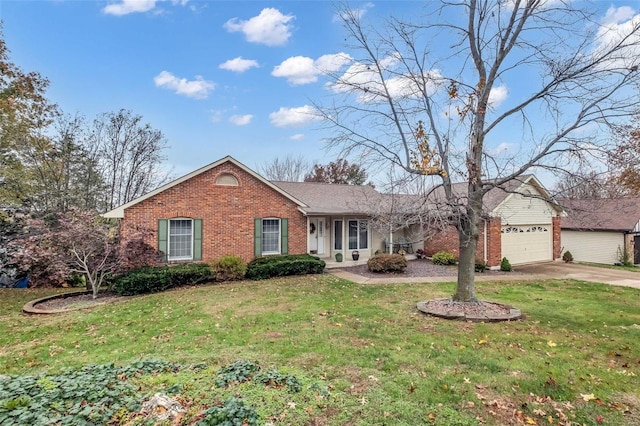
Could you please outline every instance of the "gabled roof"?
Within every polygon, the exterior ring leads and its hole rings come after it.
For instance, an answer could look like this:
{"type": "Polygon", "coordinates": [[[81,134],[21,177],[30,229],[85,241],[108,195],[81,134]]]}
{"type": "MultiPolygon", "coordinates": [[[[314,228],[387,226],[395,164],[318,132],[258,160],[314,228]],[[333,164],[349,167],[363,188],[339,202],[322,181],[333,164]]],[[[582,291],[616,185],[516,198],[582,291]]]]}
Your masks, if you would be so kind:
{"type": "MultiPolygon", "coordinates": [[[[540,193],[540,197],[546,200],[551,200],[552,198],[541,182],[533,175],[524,175],[506,182],[500,186],[490,189],[485,195],[483,199],[483,213],[490,214],[495,212],[499,207],[508,202],[510,198],[519,194],[527,196],[525,189],[526,185],[532,185],[540,193]]],[[[468,182],[452,183],[452,190],[457,197],[465,199],[468,191],[468,182]]],[[[429,197],[435,204],[446,203],[444,188],[440,186],[433,191],[429,197]]],[[[559,212],[563,212],[562,208],[553,202],[549,203],[559,212]]],[[[492,180],[485,182],[491,184],[492,180]]]]}
{"type": "Polygon", "coordinates": [[[561,219],[561,229],[614,231],[627,232],[633,232],[640,221],[640,198],[618,198],[614,199],[562,199],[557,201],[566,209],[567,217],[561,219]]]}
{"type": "Polygon", "coordinates": [[[334,184],[307,182],[291,182],[275,181],[274,184],[294,197],[304,202],[308,206],[301,209],[308,214],[367,214],[373,212],[375,207],[379,202],[381,195],[371,185],[356,186],[358,185],[334,184]]]}
{"type": "Polygon", "coordinates": [[[124,211],[128,208],[156,195],[170,188],[186,181],[209,170],[228,162],[233,164],[252,176],[275,191],[281,194],[295,203],[301,208],[307,207],[305,203],[280,188],[264,178],[243,164],[239,162],[230,156],[227,156],[223,158],[194,171],[164,185],[125,204],[103,214],[102,216],[106,218],[124,218],[124,211]]]}

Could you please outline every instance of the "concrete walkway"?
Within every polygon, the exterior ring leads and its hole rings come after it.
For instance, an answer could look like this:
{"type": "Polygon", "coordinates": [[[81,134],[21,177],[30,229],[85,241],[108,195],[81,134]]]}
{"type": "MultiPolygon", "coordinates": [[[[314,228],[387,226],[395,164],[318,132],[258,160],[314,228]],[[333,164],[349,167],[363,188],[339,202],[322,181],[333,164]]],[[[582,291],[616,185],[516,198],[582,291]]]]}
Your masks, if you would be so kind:
{"type": "MultiPolygon", "coordinates": [[[[565,279],[573,279],[619,286],[631,287],[640,289],[640,270],[636,272],[594,267],[578,264],[567,264],[563,262],[550,262],[514,267],[514,274],[496,275],[484,274],[480,273],[476,274],[476,281],[504,281],[535,280],[556,278],[565,279]]],[[[457,276],[439,277],[396,277],[392,276],[381,278],[370,278],[355,274],[343,269],[329,269],[328,272],[336,276],[356,283],[367,284],[412,283],[437,282],[456,282],[457,276]]]]}

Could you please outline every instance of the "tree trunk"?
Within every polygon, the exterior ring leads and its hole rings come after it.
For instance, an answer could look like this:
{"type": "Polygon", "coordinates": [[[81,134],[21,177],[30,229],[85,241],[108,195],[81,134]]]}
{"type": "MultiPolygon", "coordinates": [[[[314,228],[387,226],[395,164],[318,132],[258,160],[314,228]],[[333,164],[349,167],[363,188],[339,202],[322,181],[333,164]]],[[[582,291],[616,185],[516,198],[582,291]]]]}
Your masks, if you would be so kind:
{"type": "Polygon", "coordinates": [[[473,302],[477,301],[475,290],[475,260],[478,240],[477,225],[465,221],[465,225],[462,226],[458,232],[460,244],[459,245],[459,260],[456,293],[452,296],[454,301],[463,302],[473,302]],[[475,232],[471,229],[466,228],[475,228],[475,232]]]}

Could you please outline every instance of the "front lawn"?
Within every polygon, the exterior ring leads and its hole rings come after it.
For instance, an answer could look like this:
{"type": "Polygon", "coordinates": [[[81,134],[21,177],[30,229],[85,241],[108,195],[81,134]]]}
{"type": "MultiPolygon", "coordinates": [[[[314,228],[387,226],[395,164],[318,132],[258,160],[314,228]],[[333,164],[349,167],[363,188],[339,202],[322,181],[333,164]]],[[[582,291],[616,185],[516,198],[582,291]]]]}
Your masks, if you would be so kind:
{"type": "MultiPolygon", "coordinates": [[[[455,322],[424,316],[415,309],[416,302],[453,293],[453,283],[427,284],[359,285],[327,275],[194,287],[143,296],[86,311],[50,316],[24,316],[19,310],[26,301],[50,294],[51,290],[0,290],[0,375],[58,374],[66,367],[78,369],[87,364],[129,365],[136,360],[153,358],[191,367],[132,378],[141,400],[160,391],[179,396],[190,405],[182,424],[191,424],[201,411],[235,395],[257,411],[262,424],[387,425],[541,424],[634,425],[640,422],[640,290],[568,280],[478,283],[476,288],[481,298],[516,305],[526,316],[526,321],[492,324],[455,322]],[[222,367],[239,360],[255,361],[265,370],[273,368],[300,381],[303,391],[298,393],[248,383],[223,388],[215,385],[215,375],[222,367]]],[[[122,424],[132,420],[123,408],[116,419],[122,424]]]]}

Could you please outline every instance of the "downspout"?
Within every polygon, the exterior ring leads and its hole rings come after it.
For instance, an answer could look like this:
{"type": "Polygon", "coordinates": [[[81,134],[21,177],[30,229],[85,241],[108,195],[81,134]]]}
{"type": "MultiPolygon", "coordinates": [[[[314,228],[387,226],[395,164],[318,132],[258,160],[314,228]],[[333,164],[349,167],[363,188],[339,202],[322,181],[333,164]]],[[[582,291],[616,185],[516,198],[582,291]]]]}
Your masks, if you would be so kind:
{"type": "Polygon", "coordinates": [[[487,220],[485,219],[483,220],[484,224],[483,241],[483,255],[485,264],[486,264],[488,260],[487,251],[488,240],[487,235],[487,220]]]}

